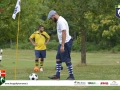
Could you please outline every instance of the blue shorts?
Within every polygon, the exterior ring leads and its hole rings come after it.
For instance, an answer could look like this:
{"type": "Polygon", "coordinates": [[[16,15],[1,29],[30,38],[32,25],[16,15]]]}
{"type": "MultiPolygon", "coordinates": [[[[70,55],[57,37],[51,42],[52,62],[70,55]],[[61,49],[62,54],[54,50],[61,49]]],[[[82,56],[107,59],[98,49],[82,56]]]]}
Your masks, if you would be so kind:
{"type": "Polygon", "coordinates": [[[35,54],[36,58],[46,58],[46,50],[35,50],[35,54]]]}
{"type": "Polygon", "coordinates": [[[62,63],[63,62],[70,62],[71,61],[71,57],[70,56],[72,44],[73,40],[71,39],[70,41],[64,44],[64,49],[65,51],[64,52],[60,52],[60,50],[61,44],[58,45],[57,56],[56,54],[56,59],[60,59],[62,63]]]}

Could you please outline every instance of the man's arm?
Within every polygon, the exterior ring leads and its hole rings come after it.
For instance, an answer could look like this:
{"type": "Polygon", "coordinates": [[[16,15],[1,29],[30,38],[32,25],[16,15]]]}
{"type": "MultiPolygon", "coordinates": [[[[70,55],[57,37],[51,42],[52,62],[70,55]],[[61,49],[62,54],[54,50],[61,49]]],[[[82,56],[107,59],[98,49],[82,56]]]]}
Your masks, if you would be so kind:
{"type": "Polygon", "coordinates": [[[29,38],[30,42],[35,46],[36,46],[36,44],[32,38],[29,38]]]}
{"type": "Polygon", "coordinates": [[[61,45],[63,48],[65,43],[66,37],[66,30],[62,30],[62,41],[61,45]]]}
{"type": "Polygon", "coordinates": [[[50,36],[45,43],[45,44],[49,44],[48,43],[50,40],[50,36]]]}
{"type": "Polygon", "coordinates": [[[62,30],[62,41],[60,51],[63,52],[64,52],[64,46],[66,38],[66,30],[62,30]]]}

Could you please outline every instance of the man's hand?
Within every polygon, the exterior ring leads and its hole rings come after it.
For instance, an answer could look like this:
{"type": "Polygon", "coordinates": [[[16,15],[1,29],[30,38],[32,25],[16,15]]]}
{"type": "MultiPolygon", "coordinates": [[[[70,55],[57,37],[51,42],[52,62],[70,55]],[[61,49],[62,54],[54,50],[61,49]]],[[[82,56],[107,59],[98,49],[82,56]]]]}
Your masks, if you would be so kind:
{"type": "Polygon", "coordinates": [[[33,40],[32,38],[29,38],[30,42],[34,45],[32,46],[37,46],[37,45],[33,40]]]}
{"type": "Polygon", "coordinates": [[[45,46],[46,45],[49,43],[45,42],[45,46]]]}
{"type": "Polygon", "coordinates": [[[32,44],[35,46],[37,46],[37,44],[35,43],[32,44]]]}
{"type": "Polygon", "coordinates": [[[50,36],[45,43],[46,46],[50,40],[50,36]]]}
{"type": "Polygon", "coordinates": [[[60,49],[61,53],[62,52],[66,51],[64,50],[64,46],[61,46],[60,49]]]}

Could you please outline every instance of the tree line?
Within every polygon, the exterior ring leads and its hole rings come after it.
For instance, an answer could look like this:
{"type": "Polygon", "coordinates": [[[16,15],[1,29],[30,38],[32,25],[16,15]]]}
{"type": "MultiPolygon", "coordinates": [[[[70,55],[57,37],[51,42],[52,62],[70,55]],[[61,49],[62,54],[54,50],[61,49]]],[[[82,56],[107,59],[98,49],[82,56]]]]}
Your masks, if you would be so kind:
{"type": "MultiPolygon", "coordinates": [[[[45,30],[53,37],[55,37],[51,39],[53,40],[58,38],[52,33],[56,31],[56,25],[46,18],[49,12],[49,11],[53,9],[57,11],[59,15],[63,16],[68,22],[70,27],[70,33],[74,38],[75,41],[77,41],[81,48],[81,52],[83,63],[85,63],[86,55],[86,43],[91,43],[95,45],[99,45],[102,49],[115,47],[116,46],[120,44],[120,20],[119,18],[115,16],[115,5],[116,5],[120,4],[120,0],[21,0],[21,4],[20,21],[20,29],[19,42],[21,43],[28,42],[28,39],[31,34],[36,30],[37,30],[39,25],[41,24],[45,26],[45,30]]],[[[17,21],[17,19],[18,15],[14,21],[11,16],[12,16],[16,2],[16,0],[1,0],[0,3],[0,8],[4,8],[4,12],[0,13],[0,45],[14,43],[16,42],[17,26],[18,19],[17,21]]]]}

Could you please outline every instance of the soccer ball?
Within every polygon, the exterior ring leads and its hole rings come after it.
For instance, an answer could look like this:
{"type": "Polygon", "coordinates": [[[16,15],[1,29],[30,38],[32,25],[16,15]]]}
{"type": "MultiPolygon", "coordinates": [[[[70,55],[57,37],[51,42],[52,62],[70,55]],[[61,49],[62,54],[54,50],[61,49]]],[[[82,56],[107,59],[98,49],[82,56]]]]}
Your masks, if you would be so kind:
{"type": "Polygon", "coordinates": [[[34,72],[40,72],[40,70],[38,66],[35,66],[34,68],[34,72]]]}
{"type": "Polygon", "coordinates": [[[33,73],[29,75],[29,80],[38,80],[38,75],[35,73],[33,73]]]}

